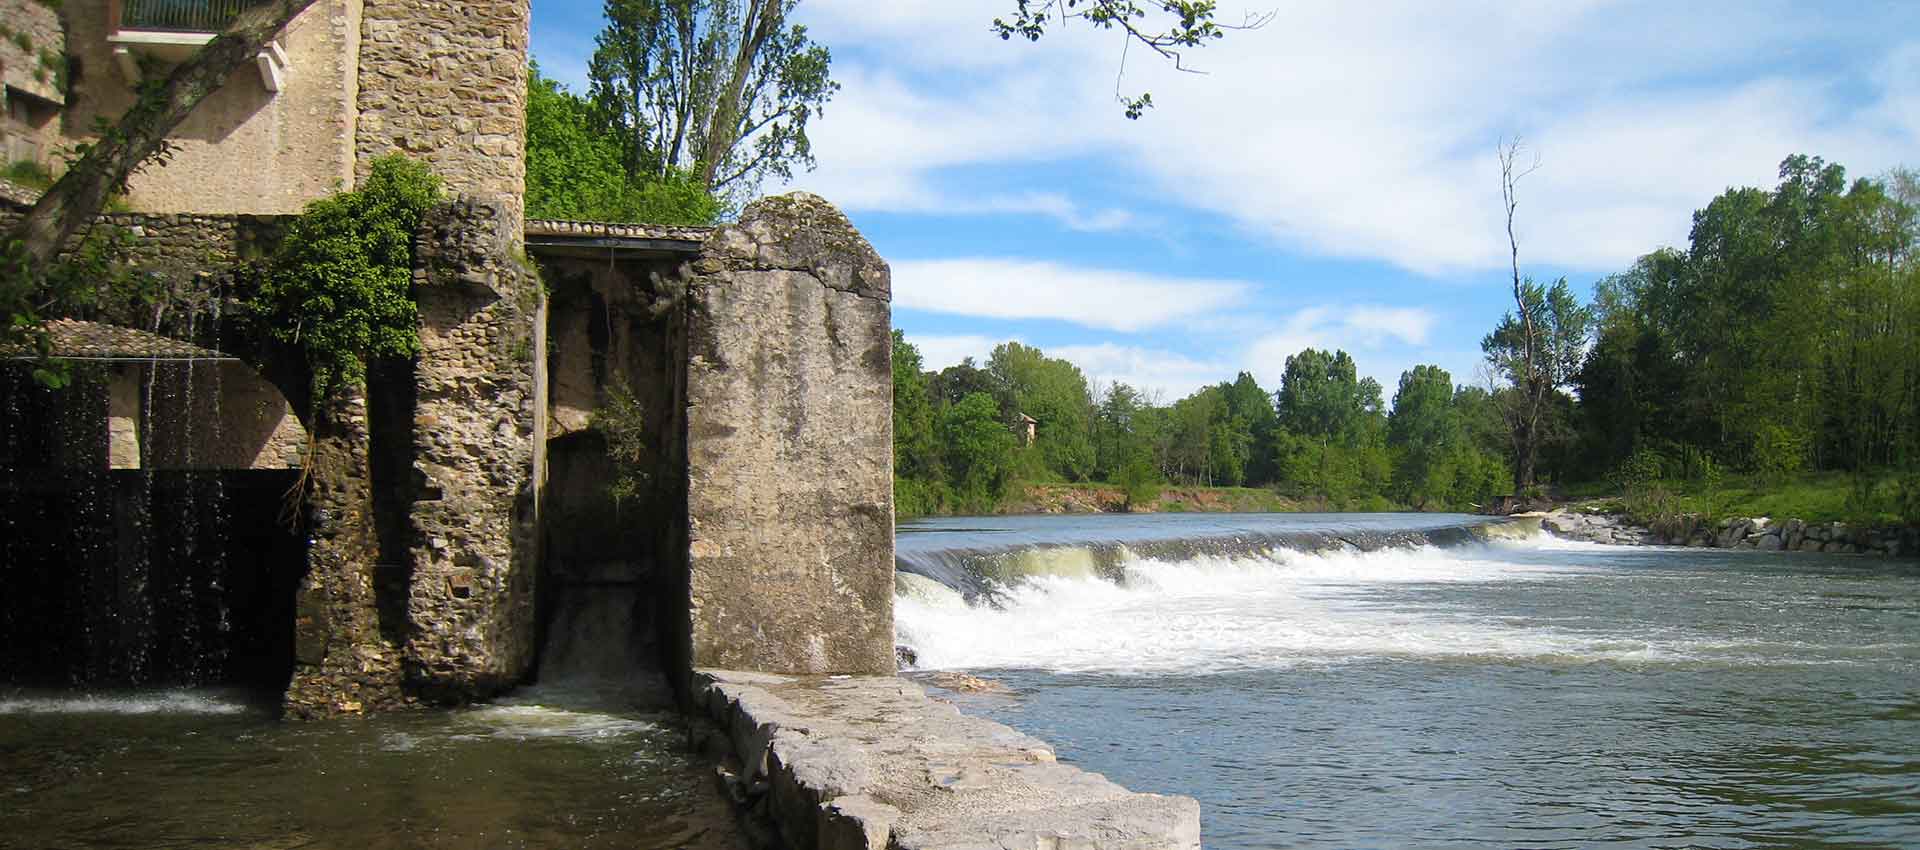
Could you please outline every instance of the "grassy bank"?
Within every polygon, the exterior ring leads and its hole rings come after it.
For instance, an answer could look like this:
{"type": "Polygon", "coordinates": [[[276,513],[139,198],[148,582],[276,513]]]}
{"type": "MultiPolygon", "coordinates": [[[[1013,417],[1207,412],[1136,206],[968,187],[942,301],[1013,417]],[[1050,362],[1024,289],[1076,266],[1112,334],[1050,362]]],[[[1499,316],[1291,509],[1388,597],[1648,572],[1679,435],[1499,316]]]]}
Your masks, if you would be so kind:
{"type": "Polygon", "coordinates": [[[1889,475],[1865,484],[1844,473],[1827,473],[1776,481],[1752,477],[1730,477],[1714,483],[1691,481],[1658,481],[1623,495],[1617,486],[1597,483],[1569,486],[1564,495],[1575,500],[1599,500],[1598,507],[1627,514],[1643,524],[1664,515],[1698,514],[1710,519],[1760,517],[1882,526],[1909,524],[1915,519],[1910,510],[1902,511],[1901,480],[1889,475]]]}

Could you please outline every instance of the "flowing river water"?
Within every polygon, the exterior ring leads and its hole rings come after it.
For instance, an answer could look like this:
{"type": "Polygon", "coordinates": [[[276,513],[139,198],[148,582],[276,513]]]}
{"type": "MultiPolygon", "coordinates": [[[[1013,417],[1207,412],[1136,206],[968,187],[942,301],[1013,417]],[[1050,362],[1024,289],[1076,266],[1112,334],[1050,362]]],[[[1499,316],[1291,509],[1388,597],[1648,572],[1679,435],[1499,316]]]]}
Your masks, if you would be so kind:
{"type": "MultiPolygon", "coordinates": [[[[1515,533],[1476,540],[1470,517],[1164,515],[955,519],[906,524],[899,535],[897,633],[923,670],[965,670],[1012,687],[1012,695],[945,695],[967,707],[1055,743],[1062,757],[1135,789],[1197,796],[1209,848],[1920,848],[1920,567],[1865,557],[1598,547],[1515,533]]],[[[741,841],[704,765],[683,752],[680,726],[652,694],[547,682],[485,707],[292,724],[243,695],[203,689],[125,693],[0,690],[0,849],[143,848],[323,849],[740,847],[741,841]]],[[[548,649],[549,668],[569,659],[588,682],[605,671],[595,617],[577,616],[548,649]]]]}
{"type": "Polygon", "coordinates": [[[1480,542],[1453,540],[1439,527],[1471,518],[1164,515],[933,520],[901,527],[897,632],[924,670],[964,670],[1012,687],[1012,696],[954,696],[968,708],[1055,743],[1063,758],[1138,790],[1197,796],[1208,848],[1920,848],[1920,566],[1859,557],[1592,546],[1529,536],[1480,542]],[[1364,550],[1398,531],[1428,530],[1445,545],[1364,550]]]}

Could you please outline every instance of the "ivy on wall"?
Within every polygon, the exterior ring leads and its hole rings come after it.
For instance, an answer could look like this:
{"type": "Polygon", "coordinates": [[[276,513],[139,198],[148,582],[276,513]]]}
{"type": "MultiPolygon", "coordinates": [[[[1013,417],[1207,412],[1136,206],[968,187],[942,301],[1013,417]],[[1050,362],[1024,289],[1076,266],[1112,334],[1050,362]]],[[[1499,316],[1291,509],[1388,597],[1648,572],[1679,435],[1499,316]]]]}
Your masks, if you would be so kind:
{"type": "Polygon", "coordinates": [[[249,307],[263,322],[270,337],[301,349],[313,376],[313,397],[320,401],[364,380],[367,359],[383,357],[411,357],[419,351],[417,308],[411,294],[414,236],[425,214],[441,197],[441,182],[425,165],[396,154],[374,160],[369,177],[360,188],[313,202],[289,226],[249,307]]]}

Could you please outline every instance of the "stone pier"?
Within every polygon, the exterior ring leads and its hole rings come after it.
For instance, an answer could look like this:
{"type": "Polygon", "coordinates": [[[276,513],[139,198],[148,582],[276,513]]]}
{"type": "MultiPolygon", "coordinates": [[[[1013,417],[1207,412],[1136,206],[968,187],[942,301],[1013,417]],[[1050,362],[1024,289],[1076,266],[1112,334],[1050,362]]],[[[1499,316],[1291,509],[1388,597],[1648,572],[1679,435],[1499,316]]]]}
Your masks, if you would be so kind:
{"type": "Polygon", "coordinates": [[[1049,744],[929,698],[916,683],[893,677],[797,677],[709,670],[695,674],[694,707],[714,724],[696,736],[711,756],[721,761],[720,782],[760,825],[796,850],[1033,850],[1123,848],[1127,850],[1199,850],[1201,809],[1193,798],[1131,792],[1097,774],[1059,763],[1049,744]]]}

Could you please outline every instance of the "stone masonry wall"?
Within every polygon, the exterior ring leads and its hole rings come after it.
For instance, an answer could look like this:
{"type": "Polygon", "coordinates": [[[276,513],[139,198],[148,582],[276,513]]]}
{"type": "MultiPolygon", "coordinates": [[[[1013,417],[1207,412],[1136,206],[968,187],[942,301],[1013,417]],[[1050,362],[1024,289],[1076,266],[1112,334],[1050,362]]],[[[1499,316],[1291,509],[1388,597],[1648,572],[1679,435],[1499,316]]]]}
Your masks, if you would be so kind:
{"type": "Polygon", "coordinates": [[[517,258],[518,212],[492,200],[462,199],[431,214],[416,244],[415,292],[420,312],[421,352],[414,367],[413,462],[417,482],[410,511],[412,576],[407,606],[410,631],[406,656],[409,685],[426,697],[457,700],[483,697],[517,683],[530,670],[536,650],[533,491],[534,436],[533,329],[541,285],[534,271],[517,258]]]}
{"type": "Polygon", "coordinates": [[[311,529],[307,571],[296,593],[294,671],[283,705],[291,716],[306,718],[398,708],[407,703],[401,685],[403,624],[394,615],[394,605],[381,603],[394,595],[391,571],[381,571],[369,466],[371,432],[365,395],[355,392],[333,404],[313,422],[314,448],[306,505],[311,529]]]}
{"type": "Polygon", "coordinates": [[[893,673],[893,510],[891,484],[890,269],[840,212],[818,197],[798,192],[750,204],[736,225],[713,232],[696,263],[688,297],[687,438],[692,666],[792,673],[893,673]]]}
{"type": "Polygon", "coordinates": [[[29,160],[51,169],[58,164],[57,152],[61,142],[58,113],[66,100],[67,70],[66,35],[56,10],[41,0],[0,0],[0,77],[5,87],[0,93],[0,154],[8,162],[29,160]]]}
{"type": "Polygon", "coordinates": [[[9,0],[0,6],[5,12],[5,20],[0,22],[0,80],[7,86],[56,104],[65,103],[66,61],[66,34],[55,7],[39,0],[9,0]]]}
{"type": "MultiPolygon", "coordinates": [[[[277,40],[286,58],[280,91],[270,91],[253,62],[238,70],[169,135],[177,149],[167,163],[148,166],[131,177],[128,204],[143,212],[297,213],[309,202],[348,186],[354,178],[355,87],[361,0],[318,0],[290,23],[277,40]]],[[[59,121],[66,142],[91,141],[97,119],[116,120],[133,102],[137,85],[114,54],[110,0],[61,0],[69,50],[77,66],[66,112],[59,121]]],[[[155,72],[164,74],[171,66],[155,57],[155,72]]]]}
{"type": "Polygon", "coordinates": [[[456,0],[366,0],[363,9],[356,136],[359,174],[365,176],[372,159],[397,151],[428,162],[456,194],[498,199],[518,234],[523,206],[525,96],[530,9],[528,0],[488,0],[479,3],[456,0]]]}

